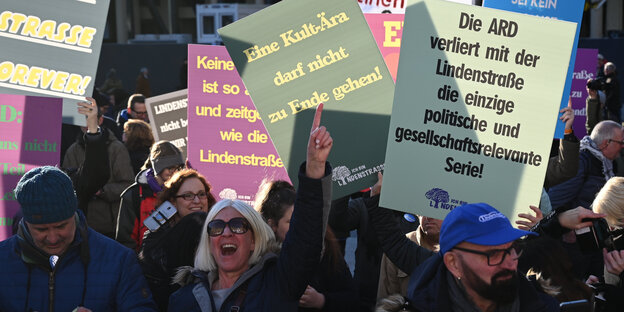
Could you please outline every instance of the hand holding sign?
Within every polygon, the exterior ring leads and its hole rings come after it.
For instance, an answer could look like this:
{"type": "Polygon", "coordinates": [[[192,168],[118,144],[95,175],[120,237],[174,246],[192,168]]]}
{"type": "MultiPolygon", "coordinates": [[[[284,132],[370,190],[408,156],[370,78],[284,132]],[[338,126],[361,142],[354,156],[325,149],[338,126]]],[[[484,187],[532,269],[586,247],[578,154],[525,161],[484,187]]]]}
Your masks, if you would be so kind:
{"type": "Polygon", "coordinates": [[[86,116],[87,122],[87,128],[89,133],[96,133],[98,126],[98,108],[95,99],[90,97],[86,97],[87,102],[83,101],[77,103],[78,107],[78,113],[86,116]]]}
{"type": "Polygon", "coordinates": [[[323,103],[320,103],[317,107],[312,126],[309,140],[307,150],[306,175],[311,178],[322,178],[325,174],[325,163],[328,157],[333,144],[333,140],[330,134],[324,126],[320,126],[321,118],[323,107],[323,103]]]}

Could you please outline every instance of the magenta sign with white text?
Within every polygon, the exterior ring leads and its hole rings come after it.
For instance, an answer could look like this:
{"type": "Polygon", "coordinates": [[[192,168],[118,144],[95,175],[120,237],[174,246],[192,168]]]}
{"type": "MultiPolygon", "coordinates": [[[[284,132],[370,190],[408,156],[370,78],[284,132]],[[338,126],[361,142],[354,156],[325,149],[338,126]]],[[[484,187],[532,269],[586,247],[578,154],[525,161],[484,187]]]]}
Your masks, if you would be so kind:
{"type": "Polygon", "coordinates": [[[213,195],[219,199],[238,199],[251,204],[261,182],[264,178],[275,180],[290,180],[282,162],[238,73],[225,47],[205,45],[188,45],[188,158],[193,168],[205,175],[213,188],[213,195]]]}
{"type": "Polygon", "coordinates": [[[30,96],[0,94],[0,241],[10,237],[13,221],[13,216],[18,212],[20,207],[14,196],[13,190],[22,176],[28,171],[33,168],[45,165],[59,166],[60,157],[60,147],[62,116],[62,99],[30,96]]]}
{"type": "Polygon", "coordinates": [[[574,132],[577,137],[581,138],[587,134],[585,125],[586,119],[586,99],[588,95],[586,88],[587,80],[590,79],[596,78],[597,58],[598,50],[594,49],[579,49],[577,51],[570,96],[575,115],[573,127],[574,132]]]}

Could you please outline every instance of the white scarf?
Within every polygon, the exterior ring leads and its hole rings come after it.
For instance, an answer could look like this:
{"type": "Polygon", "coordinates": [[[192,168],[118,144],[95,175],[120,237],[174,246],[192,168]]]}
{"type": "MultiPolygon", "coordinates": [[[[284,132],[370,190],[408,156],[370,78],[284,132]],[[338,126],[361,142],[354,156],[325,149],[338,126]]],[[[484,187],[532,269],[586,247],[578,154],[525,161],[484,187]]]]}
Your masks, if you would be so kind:
{"type": "Polygon", "coordinates": [[[580,143],[580,150],[585,150],[589,151],[592,155],[601,160],[603,169],[603,173],[605,180],[609,180],[610,178],[614,176],[613,169],[613,165],[612,161],[606,158],[599,149],[596,144],[589,136],[585,136],[580,143]]]}

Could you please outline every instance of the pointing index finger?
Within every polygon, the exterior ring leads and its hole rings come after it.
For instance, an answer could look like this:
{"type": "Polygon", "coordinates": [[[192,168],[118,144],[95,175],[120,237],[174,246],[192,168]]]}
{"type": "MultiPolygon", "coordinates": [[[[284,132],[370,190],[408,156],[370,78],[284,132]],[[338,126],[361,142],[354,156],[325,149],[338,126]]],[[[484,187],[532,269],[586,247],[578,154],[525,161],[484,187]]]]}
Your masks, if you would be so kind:
{"type": "Polygon", "coordinates": [[[315,132],[319,127],[320,126],[321,118],[323,107],[324,104],[323,103],[319,103],[316,109],[316,110],[313,122],[312,127],[311,133],[315,132]]]}

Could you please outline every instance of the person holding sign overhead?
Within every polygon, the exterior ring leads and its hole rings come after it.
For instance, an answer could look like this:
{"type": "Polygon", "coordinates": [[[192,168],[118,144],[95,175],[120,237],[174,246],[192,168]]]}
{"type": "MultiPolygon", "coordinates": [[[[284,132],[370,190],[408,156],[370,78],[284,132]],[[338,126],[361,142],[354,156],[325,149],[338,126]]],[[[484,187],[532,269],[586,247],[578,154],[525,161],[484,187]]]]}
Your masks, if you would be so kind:
{"type": "Polygon", "coordinates": [[[322,246],[323,212],[324,200],[331,198],[331,166],[326,162],[334,141],[324,126],[320,126],[323,104],[318,104],[307,146],[307,161],[301,166],[299,176],[299,188],[294,207],[290,228],[282,245],[279,255],[275,253],[277,244],[273,231],[258,212],[243,202],[235,200],[222,200],[212,207],[206,220],[195,259],[195,268],[180,271],[176,277],[177,282],[185,286],[172,295],[169,302],[169,311],[296,311],[300,299],[311,279],[319,263],[322,246]]]}

